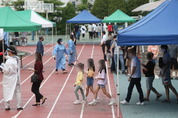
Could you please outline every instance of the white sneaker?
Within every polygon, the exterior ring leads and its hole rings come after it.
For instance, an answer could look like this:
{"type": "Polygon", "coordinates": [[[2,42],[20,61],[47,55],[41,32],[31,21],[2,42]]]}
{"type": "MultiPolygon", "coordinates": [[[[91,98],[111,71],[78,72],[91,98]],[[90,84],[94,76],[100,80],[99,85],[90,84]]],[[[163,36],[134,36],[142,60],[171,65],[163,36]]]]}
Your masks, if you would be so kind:
{"type": "Polygon", "coordinates": [[[93,100],[93,101],[87,104],[91,105],[96,105],[97,102],[93,100]]]}
{"type": "Polygon", "coordinates": [[[107,105],[112,105],[116,103],[117,102],[113,99],[114,100],[110,100],[110,103],[107,105]]]}
{"type": "Polygon", "coordinates": [[[74,105],[82,104],[81,103],[81,101],[80,100],[76,100],[74,103],[74,105]]]}
{"type": "Polygon", "coordinates": [[[120,103],[124,105],[128,105],[130,103],[125,100],[122,101],[120,103]]]}
{"type": "Polygon", "coordinates": [[[155,75],[155,79],[159,79],[159,76],[157,75],[155,75]]]}
{"type": "Polygon", "coordinates": [[[100,98],[98,99],[96,99],[96,103],[98,103],[102,100],[100,98]]]}
{"type": "Polygon", "coordinates": [[[139,103],[135,103],[138,105],[144,105],[144,102],[137,102],[139,103]]]}
{"type": "Polygon", "coordinates": [[[88,102],[86,100],[81,100],[83,101],[80,103],[85,104],[88,102]]]}

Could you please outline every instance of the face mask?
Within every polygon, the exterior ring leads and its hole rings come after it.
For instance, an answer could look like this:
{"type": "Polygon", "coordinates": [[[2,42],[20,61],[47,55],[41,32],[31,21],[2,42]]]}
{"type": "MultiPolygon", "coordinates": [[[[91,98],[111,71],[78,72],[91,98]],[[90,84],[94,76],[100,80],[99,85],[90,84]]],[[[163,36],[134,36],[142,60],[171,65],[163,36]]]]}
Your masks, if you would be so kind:
{"type": "Polygon", "coordinates": [[[161,49],[161,50],[164,54],[165,50],[165,49],[161,49]]]}
{"type": "Polygon", "coordinates": [[[74,34],[72,33],[71,33],[72,35],[74,34]]]}
{"type": "Polygon", "coordinates": [[[60,43],[63,44],[63,42],[60,43]]]}

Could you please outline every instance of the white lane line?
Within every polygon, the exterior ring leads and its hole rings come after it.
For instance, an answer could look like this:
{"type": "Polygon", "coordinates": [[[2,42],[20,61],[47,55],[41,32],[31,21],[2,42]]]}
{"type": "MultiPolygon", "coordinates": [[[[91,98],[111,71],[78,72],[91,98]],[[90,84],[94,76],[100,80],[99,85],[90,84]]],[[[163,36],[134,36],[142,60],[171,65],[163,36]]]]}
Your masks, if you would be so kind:
{"type": "MultiPolygon", "coordinates": [[[[110,83],[109,74],[108,73],[108,69],[107,62],[105,62],[106,66],[107,74],[108,86],[109,90],[109,94],[112,96],[111,88],[110,83]]],[[[113,118],[115,118],[114,106],[112,105],[111,104],[112,114],[113,118]]]]}
{"type": "MultiPolygon", "coordinates": [[[[34,59],[33,61],[32,61],[26,65],[22,68],[20,70],[24,69],[26,67],[35,61],[34,59]]],[[[52,50],[50,49],[54,47],[51,47],[51,48],[47,50],[44,54],[45,54],[50,50],[52,50]]],[[[0,82],[0,86],[2,83],[3,82],[0,82]]]]}
{"type": "MultiPolygon", "coordinates": [[[[80,117],[81,118],[83,117],[84,108],[85,104],[82,104],[82,107],[80,117]]],[[[92,50],[91,54],[91,58],[93,58],[94,46],[94,44],[92,50]]],[[[86,88],[84,93],[86,94],[86,88]]]]}
{"type": "MultiPolygon", "coordinates": [[[[55,69],[54,69],[47,78],[42,84],[40,87],[41,90],[42,87],[47,81],[55,71],[55,69]]],[[[31,97],[26,103],[23,107],[24,108],[25,108],[35,95],[34,93],[31,97]]],[[[11,118],[17,118],[23,110],[20,110],[16,115],[11,118]]]]}
{"type": "MultiPolygon", "coordinates": [[[[51,114],[54,109],[55,105],[56,105],[58,100],[66,85],[66,83],[67,83],[70,76],[73,71],[74,67],[75,66],[73,66],[64,84],[57,97],[48,115],[47,118],[49,118],[51,114]]],[[[85,47],[85,44],[84,44],[78,56],[77,61],[80,56],[82,52],[84,47],[85,47]]],[[[75,63],[76,65],[76,62],[75,63]]]]}

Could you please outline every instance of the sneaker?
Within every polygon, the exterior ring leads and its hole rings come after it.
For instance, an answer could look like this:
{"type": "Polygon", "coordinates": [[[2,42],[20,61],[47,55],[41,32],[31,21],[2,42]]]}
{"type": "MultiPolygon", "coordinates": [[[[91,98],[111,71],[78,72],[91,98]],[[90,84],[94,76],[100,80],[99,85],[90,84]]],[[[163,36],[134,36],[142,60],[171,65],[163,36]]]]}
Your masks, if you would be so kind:
{"type": "Polygon", "coordinates": [[[71,65],[71,66],[75,66],[72,62],[71,65]]]}
{"type": "Polygon", "coordinates": [[[178,77],[176,77],[175,80],[178,80],[178,77]]]}
{"type": "Polygon", "coordinates": [[[80,103],[85,104],[88,102],[86,100],[81,100],[83,101],[80,103]]]}
{"type": "Polygon", "coordinates": [[[149,99],[144,98],[144,101],[149,101],[149,99]]]}
{"type": "Polygon", "coordinates": [[[71,64],[68,64],[68,66],[71,66],[71,64]]]}
{"type": "Polygon", "coordinates": [[[96,99],[96,103],[98,103],[102,100],[100,98],[98,99],[96,99]]]}
{"type": "Polygon", "coordinates": [[[122,101],[120,103],[124,105],[128,105],[130,103],[125,100],[122,101]]]}
{"type": "Polygon", "coordinates": [[[74,103],[74,105],[82,104],[81,103],[81,101],[80,100],[76,100],[74,103]]]}
{"type": "Polygon", "coordinates": [[[110,100],[110,103],[107,105],[112,105],[116,103],[117,102],[113,99],[114,100],[110,100]]]}
{"type": "Polygon", "coordinates": [[[158,101],[162,95],[161,93],[158,97],[157,95],[157,98],[154,100],[158,101]]]}
{"type": "Polygon", "coordinates": [[[155,75],[155,79],[159,79],[159,76],[157,75],[155,75]]]}
{"type": "Polygon", "coordinates": [[[93,100],[93,101],[88,104],[90,105],[96,105],[97,102],[93,100]]]}
{"type": "Polygon", "coordinates": [[[138,105],[144,105],[144,102],[137,102],[139,103],[135,103],[138,105]]]}

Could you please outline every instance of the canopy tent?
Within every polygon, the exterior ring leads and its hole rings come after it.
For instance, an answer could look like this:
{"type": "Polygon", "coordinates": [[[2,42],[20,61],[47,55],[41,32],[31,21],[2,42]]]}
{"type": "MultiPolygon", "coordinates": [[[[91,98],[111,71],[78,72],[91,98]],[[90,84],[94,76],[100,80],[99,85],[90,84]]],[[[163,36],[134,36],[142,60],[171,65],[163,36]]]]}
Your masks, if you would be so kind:
{"type": "Polygon", "coordinates": [[[41,25],[27,20],[20,16],[14,11],[9,7],[4,7],[0,8],[0,17],[1,15],[0,22],[0,28],[3,28],[5,32],[15,32],[22,31],[20,32],[25,31],[36,31],[41,29],[42,27],[41,25]]]}
{"type": "Polygon", "coordinates": [[[127,28],[120,31],[118,31],[118,34],[117,39],[118,45],[124,46],[129,45],[163,45],[174,44],[178,44],[178,0],[167,0],[156,9],[152,12],[139,21],[135,23],[127,28]]]}
{"type": "Polygon", "coordinates": [[[136,22],[136,19],[133,18],[129,16],[120,10],[119,9],[116,11],[108,17],[102,20],[102,23],[110,23],[108,22],[112,23],[116,23],[131,22],[136,22]]]}
{"type": "Polygon", "coordinates": [[[133,10],[132,11],[132,12],[136,12],[140,11],[144,12],[145,11],[151,11],[155,9],[159,6],[164,2],[165,2],[165,0],[161,0],[159,1],[153,2],[142,5],[138,7],[133,10]]]}
{"type": "Polygon", "coordinates": [[[16,13],[28,20],[42,25],[43,28],[54,27],[56,27],[56,23],[54,22],[52,22],[44,18],[34,11],[32,10],[27,10],[23,11],[16,11],[16,13]]]}
{"type": "MultiPolygon", "coordinates": [[[[28,20],[42,25],[42,28],[52,28],[52,46],[53,44],[53,27],[56,27],[56,33],[57,31],[56,23],[48,20],[44,18],[34,11],[32,10],[26,10],[24,11],[17,11],[15,12],[24,18],[28,20]]],[[[37,32],[36,34],[36,42],[37,40],[37,32]]],[[[56,34],[57,36],[57,33],[56,34]]]]}
{"type": "Polygon", "coordinates": [[[66,21],[66,23],[101,23],[101,19],[99,19],[86,10],[83,10],[83,11],[73,18],[69,20],[66,21]]]}

